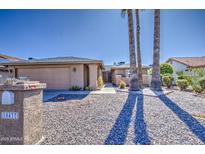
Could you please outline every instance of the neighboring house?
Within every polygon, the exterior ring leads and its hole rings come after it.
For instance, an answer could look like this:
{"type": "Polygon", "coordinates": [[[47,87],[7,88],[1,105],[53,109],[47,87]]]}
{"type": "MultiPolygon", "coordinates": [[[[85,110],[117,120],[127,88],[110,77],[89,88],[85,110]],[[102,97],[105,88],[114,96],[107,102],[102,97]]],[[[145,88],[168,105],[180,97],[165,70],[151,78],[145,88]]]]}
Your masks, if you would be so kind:
{"type": "Polygon", "coordinates": [[[205,56],[201,57],[177,57],[169,58],[166,62],[171,64],[175,72],[185,72],[189,70],[191,68],[201,68],[205,69],[205,56]]]}
{"type": "Polygon", "coordinates": [[[98,76],[102,75],[103,63],[103,61],[84,58],[72,57],[54,57],[56,58],[35,59],[29,58],[29,60],[25,60],[14,62],[4,63],[3,65],[9,69],[13,70],[13,77],[20,78],[27,78],[30,80],[39,81],[45,83],[47,83],[47,89],[68,89],[72,87],[73,86],[78,86],[82,88],[89,86],[93,88],[97,88],[97,80],[98,76]]]}
{"type": "Polygon", "coordinates": [[[106,65],[104,66],[103,75],[103,80],[104,82],[108,82],[111,83],[112,81],[112,76],[111,69],[113,65],[106,65]]]}
{"type": "MultiPolygon", "coordinates": [[[[3,83],[7,78],[12,77],[12,70],[6,68],[5,66],[1,65],[0,66],[0,83],[3,83]]],[[[22,60],[23,59],[18,58],[5,55],[1,54],[0,55],[0,63],[14,62],[22,60]]]]}
{"type": "MultiPolygon", "coordinates": [[[[129,81],[130,73],[129,75],[130,66],[129,64],[125,64],[125,62],[120,62],[120,63],[113,65],[105,66],[105,69],[107,66],[107,71],[103,71],[103,76],[105,81],[105,76],[108,76],[109,81],[116,85],[120,85],[119,84],[121,80],[125,82],[128,86],[129,85],[129,81]]],[[[142,68],[143,80],[143,84],[145,85],[149,85],[148,76],[147,72],[150,67],[143,65],[142,68]]]]}

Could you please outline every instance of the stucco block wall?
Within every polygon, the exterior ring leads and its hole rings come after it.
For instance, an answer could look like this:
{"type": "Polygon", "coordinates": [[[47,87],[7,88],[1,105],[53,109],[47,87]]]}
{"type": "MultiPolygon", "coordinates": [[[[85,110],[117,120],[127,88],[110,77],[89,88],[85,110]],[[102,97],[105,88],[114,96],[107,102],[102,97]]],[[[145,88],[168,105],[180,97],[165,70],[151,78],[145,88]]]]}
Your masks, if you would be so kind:
{"type": "MultiPolygon", "coordinates": [[[[120,85],[119,84],[121,80],[125,82],[127,86],[128,84],[129,86],[129,78],[130,77],[126,76],[126,71],[127,73],[128,69],[115,69],[117,70],[113,70],[112,73],[112,83],[116,85],[120,85]]],[[[146,85],[148,84],[147,77],[147,69],[142,69],[143,80],[143,84],[146,85]]]]}

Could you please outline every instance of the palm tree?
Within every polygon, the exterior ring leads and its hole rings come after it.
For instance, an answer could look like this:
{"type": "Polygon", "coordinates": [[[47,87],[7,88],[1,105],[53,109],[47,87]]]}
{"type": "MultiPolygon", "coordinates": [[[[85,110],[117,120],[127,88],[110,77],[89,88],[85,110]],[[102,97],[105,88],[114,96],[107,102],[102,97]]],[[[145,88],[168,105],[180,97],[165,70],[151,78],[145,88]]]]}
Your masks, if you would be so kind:
{"type": "Polygon", "coordinates": [[[130,9],[123,9],[121,13],[122,13],[122,16],[125,16],[126,12],[128,16],[128,21],[129,37],[129,45],[130,61],[130,79],[129,88],[130,86],[129,90],[134,91],[139,90],[138,78],[136,64],[136,56],[135,52],[134,37],[133,19],[133,17],[132,10],[130,9]]]}
{"type": "Polygon", "coordinates": [[[153,90],[161,90],[160,72],[160,10],[158,9],[157,8],[154,12],[154,43],[153,60],[153,64],[152,77],[151,86],[153,90]]]}
{"type": "Polygon", "coordinates": [[[139,86],[141,89],[143,84],[142,79],[142,68],[141,57],[140,42],[140,14],[139,16],[140,10],[138,9],[135,10],[136,20],[136,34],[137,40],[136,38],[137,42],[137,54],[138,70],[138,74],[139,86]]]}

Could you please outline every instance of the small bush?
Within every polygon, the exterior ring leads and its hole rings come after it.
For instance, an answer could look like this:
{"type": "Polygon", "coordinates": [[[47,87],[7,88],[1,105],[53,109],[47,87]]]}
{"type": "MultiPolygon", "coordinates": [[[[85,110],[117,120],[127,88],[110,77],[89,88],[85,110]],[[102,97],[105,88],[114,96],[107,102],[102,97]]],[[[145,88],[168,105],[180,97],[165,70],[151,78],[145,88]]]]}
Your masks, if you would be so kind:
{"type": "Polygon", "coordinates": [[[183,79],[187,80],[189,85],[192,85],[193,83],[193,78],[191,76],[187,76],[187,75],[182,74],[178,76],[178,79],[181,79],[179,80],[183,79]]]}
{"type": "Polygon", "coordinates": [[[200,81],[198,81],[202,89],[205,90],[205,77],[203,77],[198,80],[200,81]]]}
{"type": "Polygon", "coordinates": [[[181,89],[179,90],[184,90],[188,87],[189,83],[188,82],[186,79],[178,79],[177,82],[177,86],[181,89]]]}
{"type": "Polygon", "coordinates": [[[125,82],[121,80],[119,86],[120,89],[124,89],[126,87],[126,83],[125,82]]]}
{"type": "Polygon", "coordinates": [[[98,88],[102,88],[104,84],[104,82],[101,75],[100,77],[99,75],[97,82],[97,84],[98,88]]]}
{"type": "Polygon", "coordinates": [[[87,91],[92,91],[93,89],[94,88],[88,86],[83,89],[87,91]]]}
{"type": "Polygon", "coordinates": [[[179,76],[183,75],[183,71],[179,71],[175,73],[178,75],[179,76]]]}
{"type": "Polygon", "coordinates": [[[81,87],[77,86],[73,86],[68,90],[75,91],[80,91],[81,89],[81,87]]]}
{"type": "Polygon", "coordinates": [[[173,74],[173,69],[171,65],[167,63],[163,63],[165,64],[161,64],[160,67],[160,74],[173,74]]]}
{"type": "Polygon", "coordinates": [[[170,76],[163,76],[162,79],[164,85],[168,88],[170,88],[172,85],[172,77],[170,76]]]}
{"type": "Polygon", "coordinates": [[[201,93],[203,90],[200,85],[193,85],[192,88],[195,93],[201,93]]]}

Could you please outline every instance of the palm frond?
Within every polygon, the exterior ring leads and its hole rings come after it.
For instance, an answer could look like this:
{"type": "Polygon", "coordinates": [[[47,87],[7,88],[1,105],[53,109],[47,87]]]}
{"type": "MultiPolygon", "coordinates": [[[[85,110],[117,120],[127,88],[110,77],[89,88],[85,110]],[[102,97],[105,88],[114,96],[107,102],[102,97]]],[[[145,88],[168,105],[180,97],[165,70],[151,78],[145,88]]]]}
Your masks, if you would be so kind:
{"type": "Polygon", "coordinates": [[[127,9],[122,9],[121,12],[121,16],[124,18],[127,12],[127,9]]]}

